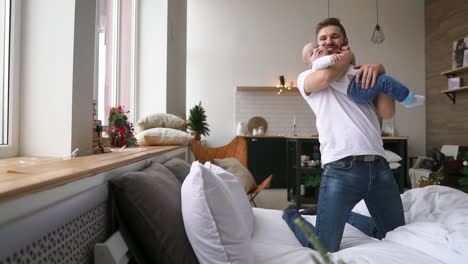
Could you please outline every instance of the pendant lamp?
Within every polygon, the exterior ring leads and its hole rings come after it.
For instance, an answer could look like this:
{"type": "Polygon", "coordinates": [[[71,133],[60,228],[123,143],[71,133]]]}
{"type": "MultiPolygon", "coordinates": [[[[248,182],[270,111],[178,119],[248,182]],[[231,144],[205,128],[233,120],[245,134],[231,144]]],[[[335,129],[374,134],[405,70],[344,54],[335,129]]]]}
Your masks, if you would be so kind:
{"type": "Polygon", "coordinates": [[[382,29],[380,25],[379,26],[378,13],[378,0],[376,0],[376,9],[377,19],[377,23],[374,30],[372,35],[371,42],[375,44],[381,44],[385,39],[385,37],[382,29]]]}

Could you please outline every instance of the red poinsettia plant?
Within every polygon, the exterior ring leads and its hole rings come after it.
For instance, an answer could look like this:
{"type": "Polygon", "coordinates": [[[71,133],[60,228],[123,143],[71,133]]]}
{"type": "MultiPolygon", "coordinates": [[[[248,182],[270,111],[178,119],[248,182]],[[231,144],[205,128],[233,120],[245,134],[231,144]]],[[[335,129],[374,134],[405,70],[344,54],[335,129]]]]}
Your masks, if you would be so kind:
{"type": "Polygon", "coordinates": [[[112,140],[112,145],[116,147],[130,147],[137,146],[137,141],[133,133],[133,125],[128,119],[126,114],[130,112],[123,107],[125,106],[120,106],[111,108],[109,114],[108,133],[112,140]]]}

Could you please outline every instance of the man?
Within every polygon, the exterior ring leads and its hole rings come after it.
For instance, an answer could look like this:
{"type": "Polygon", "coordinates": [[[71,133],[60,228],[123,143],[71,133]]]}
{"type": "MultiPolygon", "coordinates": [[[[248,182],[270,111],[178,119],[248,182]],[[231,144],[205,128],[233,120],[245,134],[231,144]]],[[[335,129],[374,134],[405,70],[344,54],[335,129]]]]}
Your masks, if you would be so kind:
{"type": "MultiPolygon", "coordinates": [[[[315,227],[310,226],[326,249],[330,252],[338,251],[346,222],[350,223],[368,234],[378,238],[383,238],[386,233],[404,224],[404,217],[401,199],[392,172],[383,156],[385,155],[379,127],[375,111],[383,118],[392,118],[395,111],[394,99],[380,93],[373,103],[360,104],[353,101],[348,95],[336,91],[328,85],[343,75],[354,56],[350,50],[341,51],[341,47],[348,44],[347,33],[337,18],[328,18],[318,24],[316,30],[318,45],[325,47],[329,54],[341,53],[343,55],[341,60],[329,68],[316,71],[308,70],[300,74],[298,78],[298,86],[301,94],[315,113],[324,170],[322,175],[315,227]],[[373,219],[350,213],[354,206],[363,198],[373,219]]],[[[382,64],[368,64],[360,67],[356,75],[356,82],[361,82],[364,89],[374,86],[378,75],[386,72],[382,64]]],[[[293,223],[296,218],[301,218],[296,208],[287,208],[282,216],[304,246],[310,246],[305,240],[305,236],[293,223]]]]}

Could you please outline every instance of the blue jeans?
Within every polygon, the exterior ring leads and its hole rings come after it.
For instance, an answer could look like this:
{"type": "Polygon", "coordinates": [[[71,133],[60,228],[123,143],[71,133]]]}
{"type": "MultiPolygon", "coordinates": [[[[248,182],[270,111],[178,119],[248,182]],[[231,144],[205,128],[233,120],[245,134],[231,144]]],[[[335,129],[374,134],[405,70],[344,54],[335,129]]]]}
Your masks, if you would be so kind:
{"type": "MultiPolygon", "coordinates": [[[[318,202],[316,223],[315,227],[308,222],[304,221],[315,233],[325,248],[330,252],[335,252],[339,249],[345,226],[347,222],[370,236],[380,239],[384,237],[387,232],[405,224],[403,207],[397,185],[394,179],[393,174],[386,161],[381,158],[374,161],[368,162],[343,159],[326,164],[322,177],[318,202]],[[373,218],[350,212],[355,205],[363,198],[372,217],[373,218]]],[[[303,219],[296,209],[283,211],[283,217],[301,244],[312,248],[301,229],[294,224],[295,218],[303,219]]]]}
{"type": "Polygon", "coordinates": [[[348,86],[347,94],[355,101],[359,103],[365,103],[372,102],[378,94],[383,93],[393,98],[402,104],[406,104],[410,103],[414,96],[413,92],[397,80],[390,76],[385,74],[380,74],[376,81],[376,85],[367,89],[363,89],[361,85],[362,81],[357,84],[354,77],[348,86]]]}

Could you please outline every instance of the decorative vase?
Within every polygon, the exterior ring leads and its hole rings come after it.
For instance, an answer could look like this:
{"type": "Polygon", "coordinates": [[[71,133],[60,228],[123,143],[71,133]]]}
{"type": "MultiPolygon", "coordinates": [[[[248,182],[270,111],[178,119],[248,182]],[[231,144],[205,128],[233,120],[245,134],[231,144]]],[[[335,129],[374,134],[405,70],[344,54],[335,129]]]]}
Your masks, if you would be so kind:
{"type": "Polygon", "coordinates": [[[193,135],[195,140],[198,141],[202,140],[201,139],[201,137],[200,133],[198,133],[195,132],[191,134],[193,135]]]}

